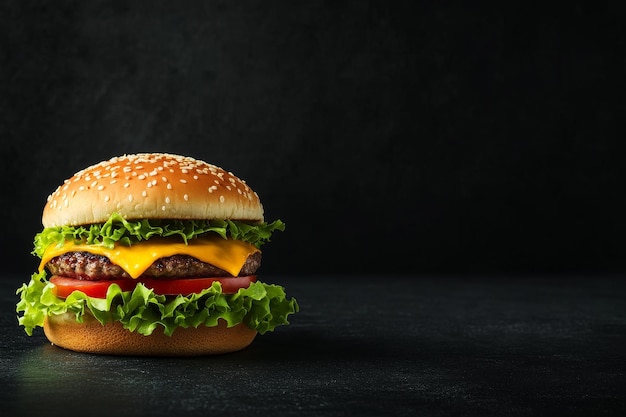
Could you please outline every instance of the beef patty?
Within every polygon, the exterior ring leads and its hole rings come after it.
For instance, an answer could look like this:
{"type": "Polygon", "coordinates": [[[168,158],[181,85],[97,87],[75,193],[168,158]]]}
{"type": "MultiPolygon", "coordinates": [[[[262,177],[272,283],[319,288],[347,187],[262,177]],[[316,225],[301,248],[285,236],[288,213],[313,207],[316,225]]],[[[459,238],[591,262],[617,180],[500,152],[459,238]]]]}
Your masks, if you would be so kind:
{"type": "MultiPolygon", "coordinates": [[[[86,252],[69,252],[51,259],[46,266],[51,274],[83,280],[105,280],[125,278],[132,278],[122,268],[110,261],[107,257],[86,252]]],[[[213,265],[202,262],[195,258],[187,255],[173,255],[175,256],[161,258],[154,262],[144,273],[141,277],[160,278],[166,279],[188,277],[222,277],[231,276],[231,274],[213,265]]],[[[248,257],[239,275],[243,276],[255,274],[261,263],[261,252],[256,252],[248,257]]]]}

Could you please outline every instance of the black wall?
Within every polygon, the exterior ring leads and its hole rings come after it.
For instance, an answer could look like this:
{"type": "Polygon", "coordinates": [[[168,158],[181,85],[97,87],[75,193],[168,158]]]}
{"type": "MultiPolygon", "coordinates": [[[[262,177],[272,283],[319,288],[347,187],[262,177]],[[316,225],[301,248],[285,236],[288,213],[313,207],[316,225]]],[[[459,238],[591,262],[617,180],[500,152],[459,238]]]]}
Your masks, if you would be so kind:
{"type": "Polygon", "coordinates": [[[149,151],[184,153],[220,165],[245,179],[262,196],[268,220],[281,218],[288,226],[265,247],[264,273],[295,274],[326,272],[354,273],[461,272],[624,272],[625,158],[618,146],[624,138],[626,54],[622,15],[603,3],[575,1],[553,8],[457,6],[444,2],[309,1],[69,2],[8,1],[0,3],[0,113],[2,214],[8,269],[28,276],[38,263],[30,254],[46,196],[77,170],[117,154],[149,151]]]}

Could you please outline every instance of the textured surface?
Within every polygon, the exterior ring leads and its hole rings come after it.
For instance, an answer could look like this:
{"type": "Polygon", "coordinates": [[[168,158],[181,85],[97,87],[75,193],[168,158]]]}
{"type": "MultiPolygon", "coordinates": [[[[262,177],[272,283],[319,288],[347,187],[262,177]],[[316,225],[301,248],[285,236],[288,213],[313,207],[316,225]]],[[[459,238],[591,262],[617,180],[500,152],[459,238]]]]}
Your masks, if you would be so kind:
{"type": "Polygon", "coordinates": [[[301,304],[301,312],[292,318],[292,324],[259,337],[247,348],[237,353],[203,358],[131,358],[80,354],[49,346],[41,332],[29,339],[17,326],[11,312],[15,301],[14,289],[20,281],[14,276],[4,276],[0,282],[1,311],[0,364],[5,385],[0,394],[0,408],[6,416],[67,415],[68,409],[87,410],[91,416],[132,415],[193,416],[226,413],[232,416],[304,415],[485,416],[590,415],[623,416],[626,412],[626,282],[620,277],[490,277],[470,276],[448,277],[361,277],[358,286],[341,276],[313,276],[281,281],[301,304]]]}
{"type": "Polygon", "coordinates": [[[267,250],[286,255],[266,257],[263,270],[275,273],[338,271],[344,273],[388,272],[390,266],[378,261],[360,264],[353,259],[394,259],[394,271],[497,271],[626,270],[620,240],[626,233],[626,165],[618,148],[625,136],[626,102],[625,24],[615,2],[568,1],[567,5],[534,7],[506,2],[485,6],[472,2],[349,0],[317,1],[104,1],[40,1],[4,0],[0,4],[0,188],[4,192],[0,212],[16,238],[8,248],[14,273],[30,260],[32,237],[40,228],[41,210],[46,198],[62,180],[81,168],[116,154],[156,150],[188,154],[234,171],[261,196],[268,222],[280,217],[288,228],[267,250]],[[347,256],[320,258],[310,243],[347,256]],[[412,241],[412,245],[355,244],[374,241],[412,241]]]}

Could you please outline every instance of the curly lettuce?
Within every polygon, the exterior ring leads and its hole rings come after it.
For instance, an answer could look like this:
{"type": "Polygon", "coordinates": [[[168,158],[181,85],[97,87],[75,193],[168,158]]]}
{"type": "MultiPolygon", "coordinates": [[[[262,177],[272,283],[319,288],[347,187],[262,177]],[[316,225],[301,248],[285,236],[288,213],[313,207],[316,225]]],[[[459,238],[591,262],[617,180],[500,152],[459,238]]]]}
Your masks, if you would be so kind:
{"type": "MultiPolygon", "coordinates": [[[[82,322],[86,313],[90,314],[103,324],[118,321],[130,331],[148,335],[161,326],[165,335],[170,335],[179,327],[217,326],[219,320],[224,320],[229,327],[242,323],[262,334],[273,330],[276,326],[288,324],[288,316],[300,310],[296,299],[288,299],[281,286],[255,282],[233,294],[223,294],[221,285],[216,282],[210,287],[192,295],[168,296],[157,294],[139,282],[132,291],[123,291],[116,283],[109,286],[105,299],[91,297],[80,291],[75,291],[66,298],[56,297],[53,285],[47,280],[45,270],[32,275],[29,284],[24,284],[16,291],[20,298],[17,304],[18,322],[30,336],[36,327],[42,327],[46,316],[73,313],[78,322],[82,322]]],[[[117,244],[128,246],[155,237],[178,237],[186,243],[191,239],[215,232],[223,238],[246,241],[258,248],[270,240],[272,233],[277,230],[283,231],[285,226],[282,221],[251,224],[229,220],[127,220],[117,213],[113,213],[105,223],[73,227],[65,226],[46,228],[35,236],[33,254],[41,258],[49,245],[62,245],[66,241],[112,248],[117,244]]]]}
{"type": "Polygon", "coordinates": [[[146,219],[129,221],[125,219],[118,213],[113,213],[105,223],[82,226],[63,226],[46,228],[35,236],[32,254],[41,258],[46,248],[52,244],[62,244],[67,240],[113,248],[116,243],[129,246],[140,241],[147,240],[153,237],[161,237],[178,236],[186,243],[191,239],[209,233],[216,233],[222,237],[245,241],[259,248],[270,240],[272,233],[277,230],[283,231],[286,225],[280,220],[269,223],[250,224],[238,221],[228,220],[150,220],[146,219]]]}
{"type": "Polygon", "coordinates": [[[140,283],[131,291],[122,291],[118,285],[113,284],[109,287],[106,297],[102,299],[91,297],[80,291],[75,291],[65,299],[57,297],[54,292],[54,285],[46,280],[45,272],[33,274],[30,281],[17,290],[20,300],[15,308],[18,313],[24,313],[17,319],[27,334],[31,336],[35,327],[42,327],[46,316],[73,313],[78,322],[82,322],[86,313],[90,314],[103,324],[115,321],[120,321],[127,330],[145,335],[151,335],[158,327],[162,327],[164,334],[171,335],[179,327],[217,326],[219,320],[225,320],[229,328],[242,323],[261,334],[274,330],[276,326],[288,324],[288,315],[300,311],[296,299],[288,299],[281,286],[255,282],[233,294],[224,294],[218,282],[197,294],[172,296],[159,295],[140,283]]]}

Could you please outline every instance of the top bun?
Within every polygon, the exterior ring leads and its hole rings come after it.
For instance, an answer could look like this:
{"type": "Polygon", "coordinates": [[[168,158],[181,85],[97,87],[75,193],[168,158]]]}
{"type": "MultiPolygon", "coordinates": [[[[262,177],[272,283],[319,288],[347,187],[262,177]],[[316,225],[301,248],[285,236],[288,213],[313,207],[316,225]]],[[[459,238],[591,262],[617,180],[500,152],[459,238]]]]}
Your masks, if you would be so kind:
{"type": "Polygon", "coordinates": [[[257,194],[242,180],[231,173],[211,164],[190,157],[160,153],[142,153],[116,157],[99,163],[80,171],[68,179],[49,196],[43,211],[42,222],[44,227],[75,226],[106,222],[112,213],[116,212],[126,219],[182,219],[201,220],[224,219],[260,222],[264,220],[263,207],[257,194]]]}

